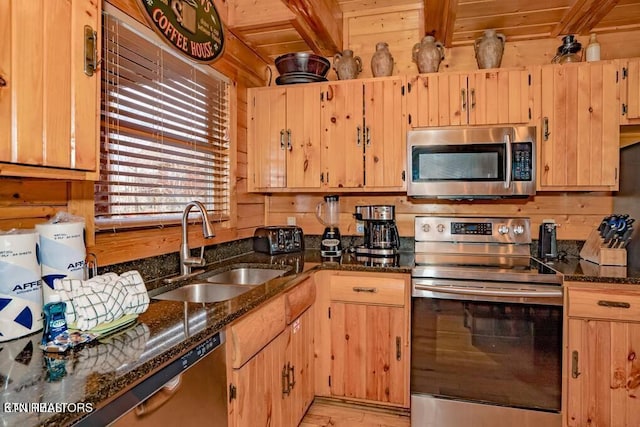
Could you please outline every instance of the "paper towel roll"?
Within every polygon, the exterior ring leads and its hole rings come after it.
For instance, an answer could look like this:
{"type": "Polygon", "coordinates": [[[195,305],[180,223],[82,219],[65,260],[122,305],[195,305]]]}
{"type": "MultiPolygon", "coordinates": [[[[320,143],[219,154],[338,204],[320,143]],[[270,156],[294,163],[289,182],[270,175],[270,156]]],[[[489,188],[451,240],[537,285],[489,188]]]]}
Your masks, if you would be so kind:
{"type": "Polygon", "coordinates": [[[84,222],[62,222],[58,223],[36,224],[36,230],[40,235],[40,255],[42,271],[44,301],[48,302],[50,294],[53,288],[53,281],[58,278],[83,279],[86,250],[84,242],[84,222]]]}
{"type": "Polygon", "coordinates": [[[24,336],[42,329],[42,292],[41,269],[38,261],[37,250],[38,234],[32,231],[1,233],[0,235],[0,342],[6,341],[24,336]]]}

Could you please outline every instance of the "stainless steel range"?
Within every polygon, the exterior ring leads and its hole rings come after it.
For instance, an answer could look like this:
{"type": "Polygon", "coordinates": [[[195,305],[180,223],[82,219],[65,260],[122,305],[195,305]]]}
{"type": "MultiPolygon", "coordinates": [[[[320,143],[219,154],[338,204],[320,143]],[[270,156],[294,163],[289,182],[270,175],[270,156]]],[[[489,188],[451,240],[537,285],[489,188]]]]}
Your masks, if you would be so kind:
{"type": "Polygon", "coordinates": [[[415,427],[506,426],[521,425],[560,426],[562,338],[562,296],[561,275],[530,256],[531,235],[529,219],[417,217],[415,221],[415,266],[412,271],[411,425],[415,427]]]}

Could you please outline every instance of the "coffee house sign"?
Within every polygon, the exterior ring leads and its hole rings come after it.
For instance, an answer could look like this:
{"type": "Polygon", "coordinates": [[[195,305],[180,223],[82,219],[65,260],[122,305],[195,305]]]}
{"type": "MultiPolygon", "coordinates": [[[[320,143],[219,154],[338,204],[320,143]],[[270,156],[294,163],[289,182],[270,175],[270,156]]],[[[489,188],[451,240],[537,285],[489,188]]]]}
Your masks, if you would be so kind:
{"type": "Polygon", "coordinates": [[[156,32],[168,43],[190,58],[199,62],[207,63],[215,61],[223,53],[224,43],[222,23],[216,10],[212,0],[140,0],[141,7],[144,11],[148,20],[156,32]]]}

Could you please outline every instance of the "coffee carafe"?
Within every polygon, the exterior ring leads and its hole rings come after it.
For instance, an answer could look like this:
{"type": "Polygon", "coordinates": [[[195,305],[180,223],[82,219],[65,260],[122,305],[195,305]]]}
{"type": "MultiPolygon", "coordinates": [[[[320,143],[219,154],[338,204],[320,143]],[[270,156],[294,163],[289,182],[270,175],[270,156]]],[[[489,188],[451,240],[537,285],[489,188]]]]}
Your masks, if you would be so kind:
{"type": "Polygon", "coordinates": [[[321,240],[321,257],[330,258],[336,258],[342,256],[342,251],[341,238],[339,228],[339,195],[328,195],[324,197],[324,201],[318,204],[316,208],[316,217],[325,227],[321,240]]]}
{"type": "Polygon", "coordinates": [[[356,248],[356,255],[381,256],[392,256],[397,254],[399,249],[399,236],[395,220],[395,206],[391,205],[370,205],[366,206],[356,206],[356,211],[353,216],[359,221],[363,221],[364,225],[364,244],[356,248]]]}

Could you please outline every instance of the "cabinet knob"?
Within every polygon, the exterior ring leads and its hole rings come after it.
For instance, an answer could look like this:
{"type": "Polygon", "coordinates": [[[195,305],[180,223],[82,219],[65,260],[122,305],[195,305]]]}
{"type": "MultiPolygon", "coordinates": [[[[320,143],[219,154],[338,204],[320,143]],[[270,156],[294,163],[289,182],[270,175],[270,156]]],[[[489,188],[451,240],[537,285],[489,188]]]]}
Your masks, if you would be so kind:
{"type": "Polygon", "coordinates": [[[0,77],[0,87],[4,87],[7,86],[7,83],[5,79],[1,76],[0,77]]]}

